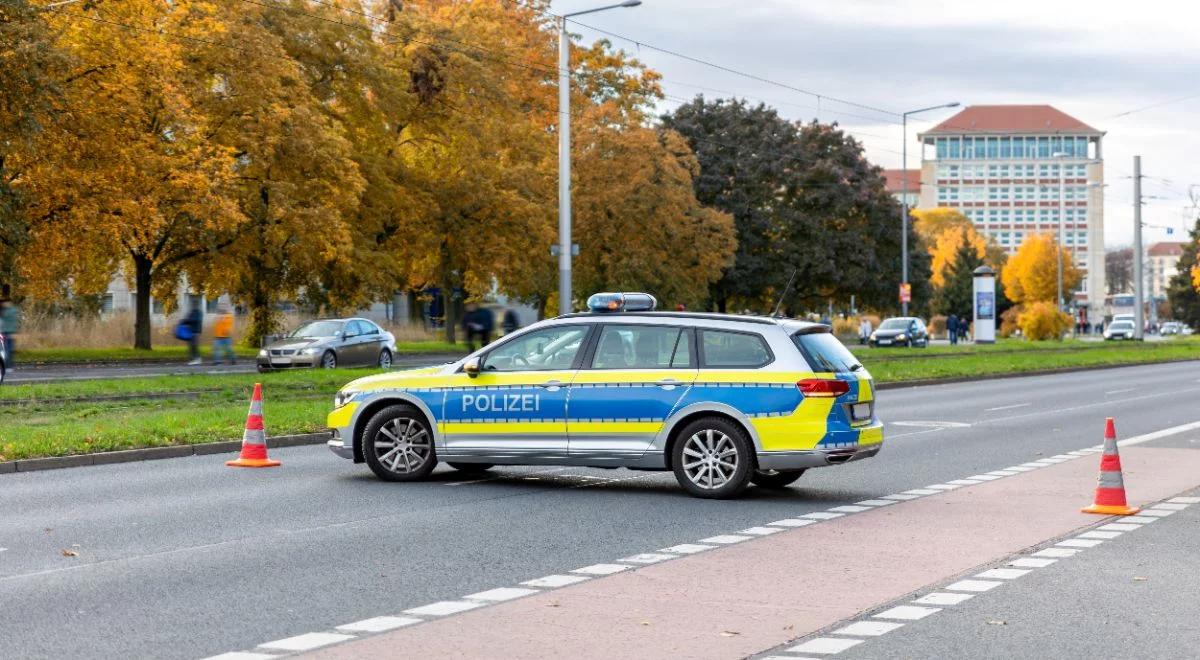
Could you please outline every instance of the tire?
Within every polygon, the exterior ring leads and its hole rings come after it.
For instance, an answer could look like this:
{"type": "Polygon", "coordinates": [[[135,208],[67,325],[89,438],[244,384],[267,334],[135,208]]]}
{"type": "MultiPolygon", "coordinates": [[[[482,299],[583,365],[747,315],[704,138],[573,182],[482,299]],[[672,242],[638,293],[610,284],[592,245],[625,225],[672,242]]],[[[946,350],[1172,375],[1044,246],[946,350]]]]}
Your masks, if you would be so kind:
{"type": "Polygon", "coordinates": [[[327,350],[322,356],[320,366],[324,369],[335,369],[337,366],[337,354],[330,350],[327,350]]]}
{"type": "Polygon", "coordinates": [[[389,349],[383,349],[380,353],[377,362],[377,366],[381,369],[390,369],[392,364],[392,355],[389,349]]]}
{"type": "Polygon", "coordinates": [[[257,368],[258,373],[266,373],[270,370],[262,365],[258,365],[257,368]]]}
{"type": "Polygon", "coordinates": [[[427,423],[417,409],[407,404],[399,404],[386,407],[371,417],[362,435],[362,451],[365,461],[373,472],[382,480],[394,482],[407,482],[424,480],[436,466],[437,460],[432,434],[427,423]]]}
{"type": "Polygon", "coordinates": [[[476,463],[470,463],[448,462],[447,465],[459,471],[470,474],[477,474],[485,472],[494,467],[494,464],[476,463]]]}
{"type": "Polygon", "coordinates": [[[751,477],[751,482],[757,486],[764,488],[775,489],[780,489],[785,488],[796,481],[805,473],[806,469],[800,469],[796,470],[772,470],[768,471],[756,470],[751,477]]]}
{"type": "Polygon", "coordinates": [[[682,488],[692,496],[711,499],[724,499],[737,496],[749,485],[751,476],[757,466],[753,445],[742,428],[727,418],[721,417],[705,417],[692,422],[682,429],[672,449],[672,464],[675,475],[682,488]],[[732,471],[727,467],[732,458],[732,471]]]}

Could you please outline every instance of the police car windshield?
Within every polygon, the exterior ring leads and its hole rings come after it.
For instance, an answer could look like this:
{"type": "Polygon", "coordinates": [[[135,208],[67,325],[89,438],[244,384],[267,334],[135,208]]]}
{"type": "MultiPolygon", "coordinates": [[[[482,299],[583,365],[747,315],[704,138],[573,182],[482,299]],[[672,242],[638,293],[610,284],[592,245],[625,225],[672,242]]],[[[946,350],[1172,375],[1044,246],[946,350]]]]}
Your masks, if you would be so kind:
{"type": "Polygon", "coordinates": [[[339,321],[315,321],[306,324],[295,330],[290,336],[297,338],[309,338],[332,337],[342,330],[343,322],[339,321]]]}
{"type": "Polygon", "coordinates": [[[802,333],[791,336],[793,341],[809,365],[816,371],[838,373],[851,373],[863,367],[852,353],[831,333],[802,333]]]}

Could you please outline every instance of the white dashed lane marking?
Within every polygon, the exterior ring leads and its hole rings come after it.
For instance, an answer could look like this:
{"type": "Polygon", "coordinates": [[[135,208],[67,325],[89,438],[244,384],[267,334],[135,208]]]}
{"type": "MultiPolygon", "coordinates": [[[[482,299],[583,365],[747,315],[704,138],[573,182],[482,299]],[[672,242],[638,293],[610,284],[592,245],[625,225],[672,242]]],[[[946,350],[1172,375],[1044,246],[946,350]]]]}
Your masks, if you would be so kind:
{"type": "Polygon", "coordinates": [[[572,573],[578,573],[590,575],[601,576],[610,575],[627,570],[633,567],[628,565],[618,564],[597,564],[573,570],[572,573]]]}
{"type": "Polygon", "coordinates": [[[651,564],[673,559],[679,555],[663,553],[643,553],[618,560],[621,562],[629,562],[641,564],[651,564]]]}
{"type": "Polygon", "coordinates": [[[933,592],[912,602],[923,605],[956,605],[969,599],[974,597],[975,594],[963,593],[933,592]]]}
{"type": "Polygon", "coordinates": [[[351,635],[330,633],[309,633],[258,645],[260,648],[293,652],[308,651],[355,638],[351,635]]]}
{"type": "Polygon", "coordinates": [[[552,575],[522,582],[520,583],[523,585],[546,588],[557,588],[585,581],[591,578],[574,575],[552,575]]]}
{"type": "Polygon", "coordinates": [[[860,621],[851,624],[843,628],[833,631],[832,634],[858,636],[880,636],[904,626],[903,623],[890,622],[884,621],[860,621]]]}
{"type": "Polygon", "coordinates": [[[753,537],[750,536],[734,535],[719,535],[699,540],[701,544],[721,544],[725,545],[738,543],[749,540],[753,537]]]}
{"type": "Polygon", "coordinates": [[[423,622],[422,618],[381,616],[343,625],[337,626],[337,630],[348,632],[369,633],[379,633],[423,622]]]}
{"type": "Polygon", "coordinates": [[[483,606],[483,603],[466,601],[441,601],[431,604],[404,610],[404,613],[416,616],[446,616],[477,608],[483,606]]]}
{"type": "Polygon", "coordinates": [[[1033,404],[1026,402],[1028,403],[1022,403],[995,407],[986,409],[985,412],[990,412],[1006,410],[1015,409],[1025,407],[1032,405],[1033,404]]]}
{"type": "Polygon", "coordinates": [[[1030,570],[1020,569],[997,568],[988,570],[980,573],[974,576],[975,578],[986,579],[992,579],[1011,580],[1022,576],[1031,572],[1030,570]]]}
{"type": "Polygon", "coordinates": [[[692,544],[685,543],[666,548],[662,548],[661,552],[684,554],[693,554],[711,549],[715,546],[708,545],[692,544]]]}
{"type": "Polygon", "coordinates": [[[812,519],[799,519],[793,518],[791,519],[785,519],[769,523],[768,525],[773,526],[795,528],[818,523],[817,521],[812,519]]]}
{"type": "Polygon", "coordinates": [[[877,618],[907,620],[918,620],[939,612],[942,608],[905,605],[894,607],[874,615],[877,618]]]}
{"type": "Polygon", "coordinates": [[[822,637],[811,640],[791,648],[787,651],[794,653],[812,653],[824,655],[839,653],[862,643],[863,640],[848,638],[826,638],[822,637]]]}
{"type": "Polygon", "coordinates": [[[485,591],[465,596],[466,599],[490,602],[501,602],[511,600],[541,592],[535,589],[526,589],[510,587],[504,587],[485,591]]]}
{"type": "Polygon", "coordinates": [[[1023,557],[1010,562],[1009,563],[1010,566],[1025,568],[1044,568],[1058,561],[1057,559],[1047,558],[1023,557]]]}
{"type": "Polygon", "coordinates": [[[957,581],[943,588],[953,591],[980,592],[985,592],[1001,585],[1003,582],[969,579],[957,581]]]}
{"type": "Polygon", "coordinates": [[[785,530],[778,527],[759,526],[748,528],[740,531],[739,534],[744,534],[756,536],[764,536],[781,532],[785,530]]]}
{"type": "Polygon", "coordinates": [[[1055,544],[1057,546],[1067,548],[1089,548],[1097,546],[1104,542],[1104,541],[1097,539],[1082,539],[1076,538],[1074,539],[1068,539],[1055,544]]]}

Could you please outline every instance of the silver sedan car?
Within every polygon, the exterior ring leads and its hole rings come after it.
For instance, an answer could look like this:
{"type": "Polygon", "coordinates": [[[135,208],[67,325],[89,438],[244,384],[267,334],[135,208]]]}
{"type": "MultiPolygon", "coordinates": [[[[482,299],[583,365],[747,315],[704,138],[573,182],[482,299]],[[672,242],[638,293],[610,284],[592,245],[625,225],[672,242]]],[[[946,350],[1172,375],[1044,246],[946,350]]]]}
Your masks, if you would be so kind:
{"type": "Polygon", "coordinates": [[[370,320],[360,318],[315,320],[304,324],[286,336],[272,340],[258,352],[257,365],[260,372],[283,369],[320,367],[330,369],[340,366],[375,366],[386,369],[391,367],[396,348],[394,335],[384,330],[370,320]]]}

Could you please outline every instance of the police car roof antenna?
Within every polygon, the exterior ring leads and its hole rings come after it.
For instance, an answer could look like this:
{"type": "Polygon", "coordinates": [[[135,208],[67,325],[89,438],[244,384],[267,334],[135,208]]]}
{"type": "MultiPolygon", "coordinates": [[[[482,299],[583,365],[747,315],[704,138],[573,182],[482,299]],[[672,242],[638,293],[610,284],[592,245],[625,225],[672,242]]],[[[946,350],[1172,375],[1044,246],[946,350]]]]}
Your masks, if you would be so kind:
{"type": "Polygon", "coordinates": [[[780,297],[771,316],[776,318],[780,317],[781,307],[786,297],[790,291],[797,273],[799,269],[794,269],[783,292],[780,297]]]}

